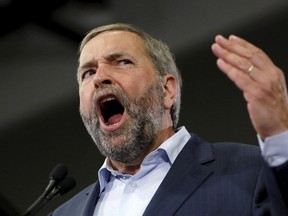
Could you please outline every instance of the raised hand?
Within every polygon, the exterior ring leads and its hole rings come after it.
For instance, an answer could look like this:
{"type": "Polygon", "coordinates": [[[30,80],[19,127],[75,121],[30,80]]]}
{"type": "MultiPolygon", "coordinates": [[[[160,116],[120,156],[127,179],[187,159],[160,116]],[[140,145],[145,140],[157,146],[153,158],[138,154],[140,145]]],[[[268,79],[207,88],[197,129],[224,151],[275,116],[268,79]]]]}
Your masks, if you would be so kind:
{"type": "Polygon", "coordinates": [[[265,52],[242,38],[232,35],[228,39],[218,34],[215,38],[215,43],[213,43],[211,48],[214,54],[218,57],[217,64],[220,70],[228,76],[243,93],[244,97],[247,102],[247,107],[251,121],[257,133],[264,139],[268,136],[271,136],[288,130],[288,103],[287,90],[283,71],[275,65],[265,52]]]}

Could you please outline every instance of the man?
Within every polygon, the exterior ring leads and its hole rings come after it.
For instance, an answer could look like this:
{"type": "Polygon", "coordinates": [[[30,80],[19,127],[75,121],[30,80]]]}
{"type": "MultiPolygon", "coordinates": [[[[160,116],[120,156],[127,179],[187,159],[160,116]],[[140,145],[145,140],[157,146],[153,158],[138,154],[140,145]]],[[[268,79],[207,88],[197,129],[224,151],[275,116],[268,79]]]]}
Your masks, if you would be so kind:
{"type": "Polygon", "coordinates": [[[258,136],[261,148],[237,143],[222,143],[212,144],[202,140],[196,135],[188,132],[184,126],[177,128],[180,107],[181,87],[181,77],[168,47],[162,42],[153,38],[137,28],[126,24],[113,24],[96,28],[89,32],[80,45],[80,50],[78,74],[81,118],[100,152],[107,158],[98,173],[98,181],[85,189],[51,213],[50,216],[68,216],[145,215],[149,216],[160,215],[205,215],[226,216],[270,215],[281,216],[287,215],[288,193],[286,183],[288,179],[288,105],[287,94],[283,72],[277,68],[263,51],[246,41],[233,35],[227,39],[219,35],[215,37],[215,42],[212,46],[213,53],[218,57],[217,65],[235,84],[243,93],[251,120],[258,136]]]}

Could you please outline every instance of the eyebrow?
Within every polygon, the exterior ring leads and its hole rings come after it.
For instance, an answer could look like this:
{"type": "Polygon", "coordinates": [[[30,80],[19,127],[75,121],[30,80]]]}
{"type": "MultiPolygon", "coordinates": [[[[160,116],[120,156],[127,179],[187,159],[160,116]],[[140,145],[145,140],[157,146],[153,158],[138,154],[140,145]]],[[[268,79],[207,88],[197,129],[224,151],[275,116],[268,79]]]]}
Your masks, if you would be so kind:
{"type": "Polygon", "coordinates": [[[81,72],[81,71],[87,68],[91,68],[92,67],[96,64],[98,63],[94,60],[87,62],[81,66],[78,66],[77,71],[77,75],[76,75],[78,82],[80,81],[81,77],[80,78],[81,72]]]}
{"type": "Polygon", "coordinates": [[[109,61],[113,61],[118,59],[124,56],[129,56],[130,58],[130,55],[124,52],[116,52],[118,53],[113,53],[106,56],[103,58],[109,61]]]}
{"type": "Polygon", "coordinates": [[[77,71],[78,75],[83,69],[90,68],[96,65],[97,65],[97,61],[93,60],[91,61],[89,61],[82,65],[78,67],[77,71]]]}

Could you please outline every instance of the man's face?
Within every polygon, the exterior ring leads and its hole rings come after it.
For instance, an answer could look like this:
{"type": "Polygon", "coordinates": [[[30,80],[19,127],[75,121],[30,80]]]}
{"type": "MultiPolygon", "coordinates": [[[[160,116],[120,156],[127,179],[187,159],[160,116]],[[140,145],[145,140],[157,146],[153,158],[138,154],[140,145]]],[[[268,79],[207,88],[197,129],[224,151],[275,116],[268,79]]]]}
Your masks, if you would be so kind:
{"type": "Polygon", "coordinates": [[[164,95],[162,85],[156,77],[156,73],[151,62],[145,53],[144,44],[141,38],[133,33],[122,31],[103,32],[89,41],[82,50],[79,61],[79,70],[80,84],[79,88],[80,102],[80,113],[86,127],[96,144],[102,154],[114,160],[126,163],[135,160],[148,152],[152,147],[154,139],[159,127],[164,111],[163,99],[164,95]]]}

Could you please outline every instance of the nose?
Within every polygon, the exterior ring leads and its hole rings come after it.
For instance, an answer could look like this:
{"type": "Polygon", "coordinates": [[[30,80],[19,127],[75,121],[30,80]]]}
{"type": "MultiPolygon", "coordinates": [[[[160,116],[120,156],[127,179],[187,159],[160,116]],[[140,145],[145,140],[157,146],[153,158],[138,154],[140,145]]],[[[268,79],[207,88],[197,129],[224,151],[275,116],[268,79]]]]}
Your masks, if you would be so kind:
{"type": "Polygon", "coordinates": [[[95,88],[100,88],[109,85],[113,84],[114,82],[113,78],[112,78],[110,73],[109,75],[109,69],[107,67],[99,65],[97,69],[96,73],[93,78],[93,82],[95,86],[95,88]]]}

